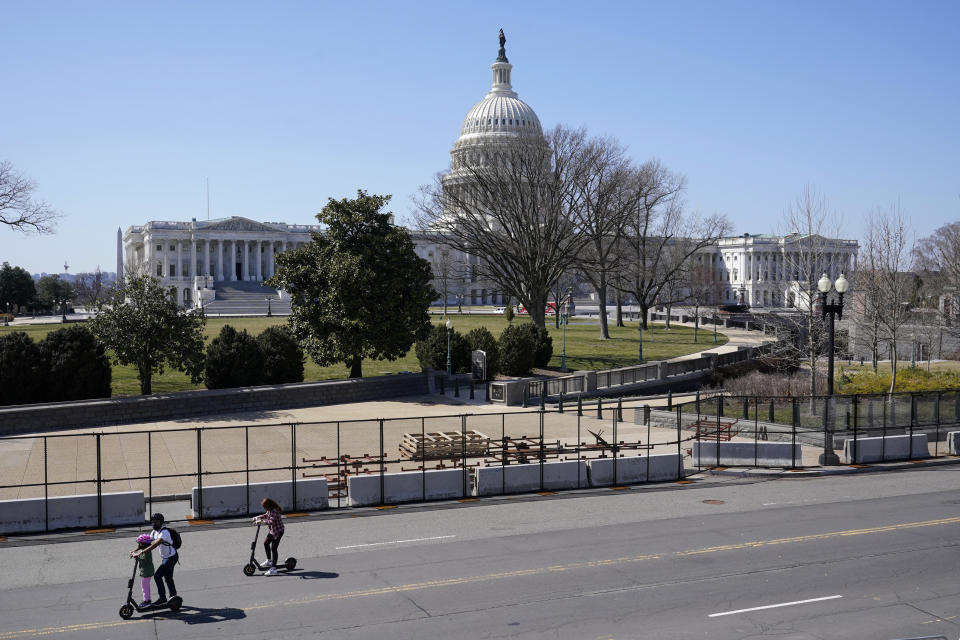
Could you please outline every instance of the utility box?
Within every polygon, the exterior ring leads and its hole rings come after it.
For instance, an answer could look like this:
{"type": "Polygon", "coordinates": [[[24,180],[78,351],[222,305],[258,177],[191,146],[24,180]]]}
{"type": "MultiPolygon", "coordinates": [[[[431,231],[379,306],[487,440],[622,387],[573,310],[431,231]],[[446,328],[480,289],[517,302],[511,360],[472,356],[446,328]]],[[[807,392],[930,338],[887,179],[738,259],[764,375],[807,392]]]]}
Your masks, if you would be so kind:
{"type": "Polygon", "coordinates": [[[524,399],[524,395],[527,389],[527,380],[507,380],[503,381],[497,381],[489,383],[489,402],[501,403],[508,406],[517,406],[522,404],[524,399]]]}

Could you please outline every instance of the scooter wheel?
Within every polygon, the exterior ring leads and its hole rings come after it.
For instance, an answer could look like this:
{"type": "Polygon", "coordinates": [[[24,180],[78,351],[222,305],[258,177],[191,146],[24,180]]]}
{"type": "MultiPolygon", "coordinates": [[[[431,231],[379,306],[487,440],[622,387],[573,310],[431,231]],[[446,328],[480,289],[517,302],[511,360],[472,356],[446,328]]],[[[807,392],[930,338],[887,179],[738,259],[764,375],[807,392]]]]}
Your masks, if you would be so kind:
{"type": "Polygon", "coordinates": [[[243,574],[249,577],[254,575],[257,569],[256,565],[252,563],[247,563],[243,568],[243,574]]]}
{"type": "Polygon", "coordinates": [[[182,598],[178,596],[175,596],[169,599],[168,606],[171,612],[176,612],[181,608],[182,604],[182,598]]]}
{"type": "Polygon", "coordinates": [[[135,609],[129,604],[124,604],[119,610],[119,615],[122,619],[127,620],[131,618],[135,609]]]}
{"type": "Polygon", "coordinates": [[[285,566],[287,571],[291,571],[295,569],[297,562],[296,558],[291,557],[286,559],[285,566]]]}

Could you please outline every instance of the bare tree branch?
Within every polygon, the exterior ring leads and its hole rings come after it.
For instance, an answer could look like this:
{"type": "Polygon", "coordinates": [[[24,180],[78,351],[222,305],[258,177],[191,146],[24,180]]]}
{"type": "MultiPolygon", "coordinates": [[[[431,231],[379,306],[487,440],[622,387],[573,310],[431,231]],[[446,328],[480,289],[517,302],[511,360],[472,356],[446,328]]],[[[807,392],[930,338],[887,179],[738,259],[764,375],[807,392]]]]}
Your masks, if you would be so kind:
{"type": "Polygon", "coordinates": [[[53,233],[56,221],[63,216],[44,202],[32,200],[32,195],[36,188],[34,182],[17,174],[9,161],[0,161],[0,222],[13,230],[25,233],[48,234],[53,233]]]}

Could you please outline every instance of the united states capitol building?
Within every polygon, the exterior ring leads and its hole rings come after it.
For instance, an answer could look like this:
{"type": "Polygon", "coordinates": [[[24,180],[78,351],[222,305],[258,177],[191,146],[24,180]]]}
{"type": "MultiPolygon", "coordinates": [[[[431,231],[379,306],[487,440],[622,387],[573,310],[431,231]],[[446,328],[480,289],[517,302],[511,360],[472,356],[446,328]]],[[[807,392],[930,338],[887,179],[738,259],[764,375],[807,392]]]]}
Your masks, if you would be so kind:
{"type": "MultiPolygon", "coordinates": [[[[321,232],[320,225],[293,225],[280,222],[259,222],[239,216],[206,221],[151,221],[117,232],[117,275],[134,269],[160,278],[164,286],[176,288],[179,301],[186,307],[203,306],[211,312],[263,314],[271,304],[274,313],[289,313],[289,304],[282,292],[263,286],[263,282],[274,274],[277,255],[310,242],[311,234],[321,232]]],[[[855,240],[812,238],[798,235],[779,236],[746,234],[724,238],[695,256],[696,262],[709,269],[714,304],[744,304],[756,308],[786,308],[805,305],[800,280],[804,278],[794,266],[812,241],[818,244],[819,269],[836,279],[841,271],[849,276],[855,271],[858,245],[855,240]]],[[[514,92],[511,80],[512,65],[505,56],[502,35],[500,53],[492,65],[492,87],[467,113],[451,154],[451,170],[444,178],[444,189],[454,185],[466,176],[465,166],[484,162],[485,152],[518,137],[543,136],[538,114],[514,92]]],[[[447,303],[470,305],[504,304],[507,295],[496,286],[480,277],[476,258],[449,248],[430,235],[412,231],[417,254],[430,262],[438,278],[433,285],[438,292],[447,291],[447,303]]]]}

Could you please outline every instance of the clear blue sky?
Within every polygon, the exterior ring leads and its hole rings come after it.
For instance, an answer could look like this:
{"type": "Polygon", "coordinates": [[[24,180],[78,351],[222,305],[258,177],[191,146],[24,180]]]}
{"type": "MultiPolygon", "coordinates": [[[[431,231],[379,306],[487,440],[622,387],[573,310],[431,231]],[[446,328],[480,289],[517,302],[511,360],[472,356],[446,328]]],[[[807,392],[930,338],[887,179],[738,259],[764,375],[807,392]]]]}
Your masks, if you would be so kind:
{"type": "Polygon", "coordinates": [[[843,221],[844,236],[861,238],[863,216],[874,207],[900,202],[921,237],[960,217],[960,2],[518,2],[514,3],[406,2],[7,2],[0,5],[0,51],[4,78],[0,95],[0,156],[39,184],[37,195],[66,214],[54,236],[25,237],[0,228],[0,258],[34,272],[70,270],[115,269],[115,230],[151,220],[206,218],[206,178],[210,180],[211,217],[238,215],[258,220],[309,223],[330,197],[350,196],[359,188],[395,196],[391,207],[401,221],[410,216],[412,194],[449,165],[449,151],[467,111],[488,90],[499,28],[505,29],[515,89],[537,112],[545,128],[561,123],[620,138],[638,162],[654,157],[688,177],[687,208],[728,214],[738,232],[775,233],[784,210],[808,183],[824,193],[843,221]]]}

